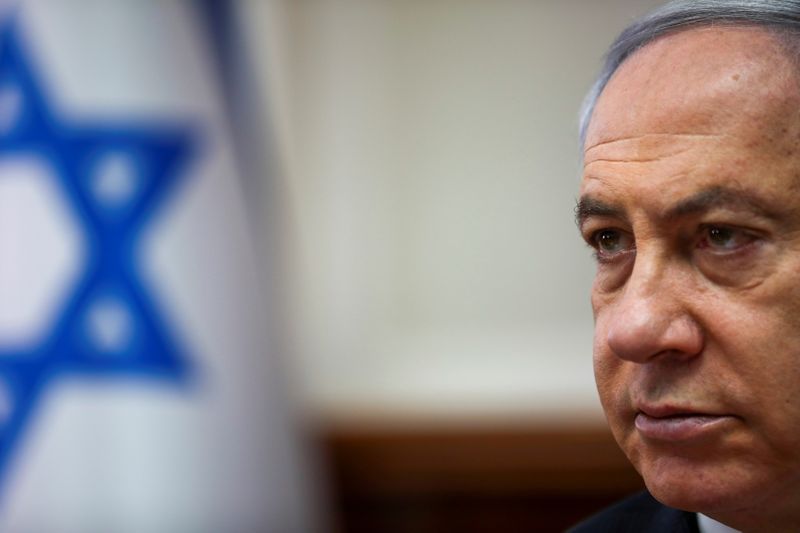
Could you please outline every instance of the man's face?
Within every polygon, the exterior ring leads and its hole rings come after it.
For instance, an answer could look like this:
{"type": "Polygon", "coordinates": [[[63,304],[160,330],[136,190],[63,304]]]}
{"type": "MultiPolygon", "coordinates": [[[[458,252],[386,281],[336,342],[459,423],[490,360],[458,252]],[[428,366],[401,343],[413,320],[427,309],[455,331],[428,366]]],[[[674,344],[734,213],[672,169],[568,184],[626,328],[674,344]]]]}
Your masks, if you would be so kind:
{"type": "Polygon", "coordinates": [[[800,87],[793,67],[774,40],[762,30],[724,27],[689,30],[655,41],[627,60],[615,74],[598,103],[586,140],[579,220],[584,238],[597,249],[598,265],[591,298],[595,316],[594,364],[598,390],[614,436],[643,477],[652,494],[665,503],[688,510],[698,510],[728,523],[746,526],[764,512],[785,526],[800,507],[800,87]]]}

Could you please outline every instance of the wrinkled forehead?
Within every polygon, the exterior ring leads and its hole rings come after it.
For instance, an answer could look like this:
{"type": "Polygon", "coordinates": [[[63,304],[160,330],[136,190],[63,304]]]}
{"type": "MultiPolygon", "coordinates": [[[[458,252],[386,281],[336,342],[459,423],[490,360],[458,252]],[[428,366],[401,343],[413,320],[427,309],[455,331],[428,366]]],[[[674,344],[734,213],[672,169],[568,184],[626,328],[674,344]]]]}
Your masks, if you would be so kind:
{"type": "Polygon", "coordinates": [[[623,63],[612,77],[598,100],[587,133],[585,147],[587,151],[605,143],[652,134],[718,134],[724,129],[735,131],[742,128],[764,139],[773,139],[799,124],[800,96],[797,62],[789,57],[787,50],[773,33],[760,28],[721,26],[690,29],[659,38],[635,53],[623,63]]]}

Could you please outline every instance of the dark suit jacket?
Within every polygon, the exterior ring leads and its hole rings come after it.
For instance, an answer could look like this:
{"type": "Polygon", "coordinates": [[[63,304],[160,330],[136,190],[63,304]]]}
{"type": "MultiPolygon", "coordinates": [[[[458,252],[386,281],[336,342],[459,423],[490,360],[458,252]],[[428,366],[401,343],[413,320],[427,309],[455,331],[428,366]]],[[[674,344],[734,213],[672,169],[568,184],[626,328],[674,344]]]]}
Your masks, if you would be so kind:
{"type": "Polygon", "coordinates": [[[573,533],[638,533],[642,532],[653,533],[699,533],[696,514],[679,510],[665,506],[656,500],[647,492],[642,492],[622,501],[579,524],[568,532],[573,533]]]}

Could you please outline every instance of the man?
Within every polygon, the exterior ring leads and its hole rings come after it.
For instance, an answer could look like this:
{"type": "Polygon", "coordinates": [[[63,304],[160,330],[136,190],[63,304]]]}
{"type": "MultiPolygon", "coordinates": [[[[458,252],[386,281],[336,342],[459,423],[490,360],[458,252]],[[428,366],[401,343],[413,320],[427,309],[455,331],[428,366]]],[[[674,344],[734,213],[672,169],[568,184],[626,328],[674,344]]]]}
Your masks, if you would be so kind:
{"type": "Polygon", "coordinates": [[[639,495],[578,526],[575,531],[698,531],[800,531],[800,0],[707,0],[672,2],[624,31],[611,49],[605,69],[587,101],[583,117],[584,169],[576,215],[582,236],[595,250],[598,268],[591,295],[595,319],[594,369],[601,402],[616,440],[645,481],[649,494],[639,495]]]}

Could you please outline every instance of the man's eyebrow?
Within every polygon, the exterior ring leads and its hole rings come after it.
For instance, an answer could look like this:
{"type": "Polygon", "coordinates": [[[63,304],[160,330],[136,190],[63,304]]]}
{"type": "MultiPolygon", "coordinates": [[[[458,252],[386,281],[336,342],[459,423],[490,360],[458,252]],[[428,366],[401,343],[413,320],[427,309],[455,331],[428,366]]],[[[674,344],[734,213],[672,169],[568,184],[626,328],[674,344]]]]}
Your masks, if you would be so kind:
{"type": "Polygon", "coordinates": [[[578,228],[582,228],[587,219],[594,217],[626,218],[624,210],[614,205],[603,202],[590,196],[586,196],[579,199],[575,207],[575,222],[578,228]]]}
{"type": "MultiPolygon", "coordinates": [[[[724,207],[749,210],[769,219],[777,219],[781,218],[781,212],[755,194],[745,190],[721,186],[716,186],[700,191],[668,208],[660,216],[661,220],[669,220],[684,216],[698,214],[716,208],[724,207]]],[[[627,217],[624,209],[589,196],[580,199],[577,203],[575,209],[575,222],[580,229],[590,217],[607,217],[625,220],[627,217]]]]}
{"type": "Polygon", "coordinates": [[[683,216],[701,213],[714,208],[726,207],[750,210],[767,218],[774,219],[779,218],[780,214],[777,210],[770,208],[769,203],[761,199],[757,195],[744,190],[721,186],[715,186],[699,192],[679,202],[665,211],[661,216],[665,219],[673,219],[683,216]]]}

